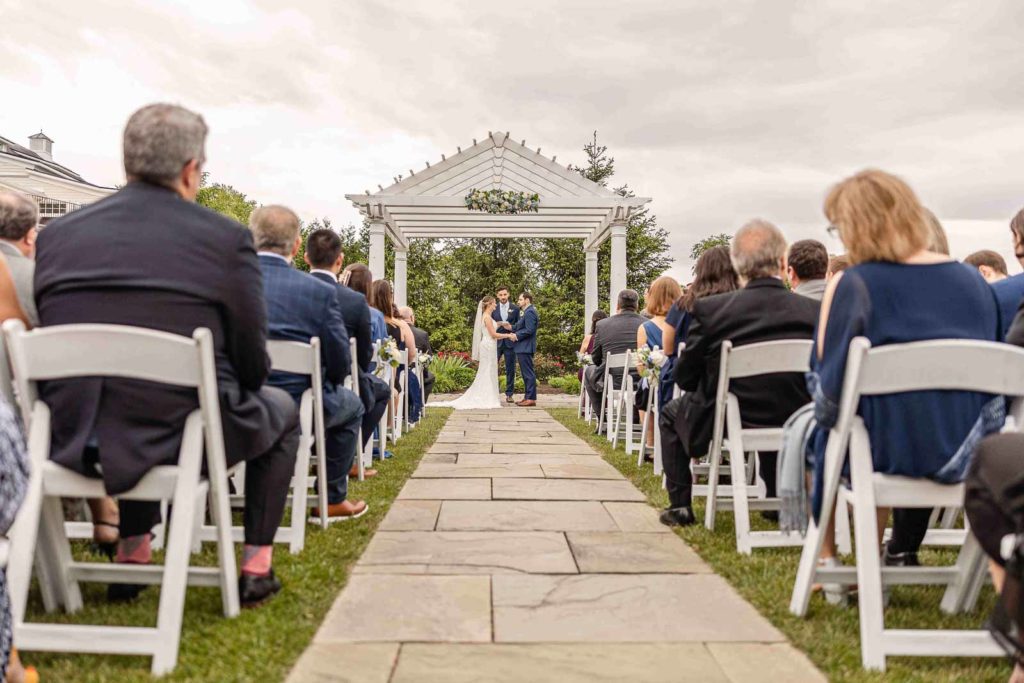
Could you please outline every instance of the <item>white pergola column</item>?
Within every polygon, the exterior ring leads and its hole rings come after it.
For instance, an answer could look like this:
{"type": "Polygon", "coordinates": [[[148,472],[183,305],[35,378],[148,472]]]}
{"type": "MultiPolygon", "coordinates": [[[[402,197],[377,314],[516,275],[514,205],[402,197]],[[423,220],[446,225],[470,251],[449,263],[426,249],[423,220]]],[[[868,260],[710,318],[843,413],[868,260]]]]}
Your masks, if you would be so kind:
{"type": "Polygon", "coordinates": [[[385,235],[386,229],[384,220],[371,220],[369,224],[369,261],[368,265],[374,279],[381,279],[385,278],[385,235]]]}
{"type": "Polygon", "coordinates": [[[590,322],[594,313],[598,308],[598,251],[595,249],[587,249],[585,253],[585,307],[584,336],[590,332],[590,322]]]}
{"type": "Polygon", "coordinates": [[[408,254],[407,250],[402,250],[396,249],[394,254],[395,258],[394,279],[394,290],[395,304],[400,307],[407,306],[407,262],[408,254]]]}
{"type": "Polygon", "coordinates": [[[610,230],[611,249],[609,313],[614,314],[618,295],[627,285],[626,240],[627,226],[625,221],[619,220],[611,223],[610,230]]]}

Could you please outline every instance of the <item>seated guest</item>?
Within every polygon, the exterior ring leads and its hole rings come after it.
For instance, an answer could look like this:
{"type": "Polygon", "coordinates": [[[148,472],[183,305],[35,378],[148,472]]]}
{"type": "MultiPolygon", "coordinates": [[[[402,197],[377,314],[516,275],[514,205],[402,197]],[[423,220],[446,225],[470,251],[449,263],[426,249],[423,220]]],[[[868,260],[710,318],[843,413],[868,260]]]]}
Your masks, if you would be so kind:
{"type": "MultiPolygon", "coordinates": [[[[991,285],[998,302],[1004,334],[1008,331],[1019,306],[1024,299],[1024,272],[1005,278],[991,285]]],[[[1010,228],[1013,241],[1014,253],[1020,263],[1024,266],[1024,208],[1013,217],[1010,223],[1010,228]]]]}
{"type": "MultiPolygon", "coordinates": [[[[579,354],[592,354],[593,350],[594,336],[597,323],[602,320],[608,317],[608,313],[599,309],[594,311],[591,317],[591,325],[590,332],[585,335],[578,351],[579,354]]],[[[582,383],[583,380],[585,367],[581,367],[577,375],[582,383]]]]}
{"type": "MultiPolygon", "coordinates": [[[[587,368],[584,381],[591,403],[595,410],[599,411],[604,391],[605,360],[606,355],[619,354],[636,348],[637,329],[647,320],[637,312],[638,298],[636,290],[626,289],[619,293],[616,314],[596,323],[592,351],[593,364],[587,368]]],[[[622,378],[621,369],[615,368],[612,372],[613,382],[620,382],[622,378]]]]}
{"type": "Polygon", "coordinates": [[[793,292],[820,301],[824,293],[828,273],[829,259],[826,247],[821,242],[811,239],[796,241],[790,247],[787,258],[787,276],[793,292]]]}
{"type": "Polygon", "coordinates": [[[922,209],[929,235],[927,246],[928,251],[938,254],[949,256],[950,250],[946,233],[940,222],[933,212],[926,208],[922,209]]]}
{"type": "MultiPolygon", "coordinates": [[[[340,279],[341,283],[356,292],[363,295],[369,305],[370,317],[370,337],[372,342],[382,341],[388,337],[387,327],[384,315],[381,311],[372,305],[371,288],[373,281],[372,273],[365,264],[355,263],[345,267],[340,279]]],[[[371,359],[371,366],[375,365],[376,359],[371,359]]]]}
{"type": "MultiPolygon", "coordinates": [[[[300,221],[297,215],[286,207],[271,205],[256,209],[249,219],[263,275],[263,287],[267,308],[270,339],[308,343],[312,337],[319,337],[323,378],[323,402],[326,458],[327,516],[329,522],[358,518],[369,508],[365,501],[348,501],[348,477],[359,449],[358,434],[364,411],[360,398],[342,385],[351,368],[349,336],[344,323],[334,287],[293,267],[292,263],[302,244],[300,221]]],[[[303,393],[312,386],[310,377],[273,371],[268,383],[288,392],[298,407],[303,393]]],[[[320,510],[314,507],[312,516],[320,516],[320,510]]]]}
{"type": "MultiPolygon", "coordinates": [[[[33,327],[39,324],[34,298],[33,282],[35,267],[34,261],[38,219],[38,209],[34,200],[19,192],[0,191],[0,251],[9,269],[18,304],[24,312],[29,327],[33,327]]],[[[118,536],[118,506],[112,498],[89,499],[93,527],[93,539],[100,551],[112,557],[116,551],[118,536]]],[[[67,501],[73,505],[81,505],[76,501],[67,501]]]]}
{"type": "MultiPolygon", "coordinates": [[[[402,319],[409,325],[414,337],[418,354],[425,354],[433,356],[434,352],[430,343],[428,333],[415,325],[416,320],[414,310],[408,306],[403,306],[399,311],[402,319]]],[[[429,367],[423,367],[423,380],[424,400],[429,400],[435,380],[435,376],[430,372],[429,367]]]]}
{"type": "MultiPolygon", "coordinates": [[[[282,587],[271,568],[272,544],[283,514],[293,472],[299,436],[298,411],[292,398],[280,389],[264,386],[270,369],[266,352],[267,322],[261,272],[250,232],[236,222],[194,203],[202,174],[207,127],[200,116],[176,105],[154,104],[133,113],[124,130],[123,151],[127,185],[111,196],[53,221],[37,239],[35,292],[41,325],[101,323],[143,327],[190,337],[198,326],[213,331],[222,423],[228,466],[246,461],[244,544],[239,590],[242,605],[254,606],[272,596],[282,587]]],[[[80,473],[102,478],[107,492],[116,495],[131,489],[154,466],[176,463],[186,417],[199,406],[195,390],[106,377],[90,377],[46,382],[40,391],[52,414],[51,460],[80,473]]],[[[160,520],[160,503],[121,500],[118,562],[149,563],[151,530],[160,520]]],[[[114,600],[132,599],[141,586],[111,585],[107,595],[114,600]]]]}
{"type": "Polygon", "coordinates": [[[39,322],[33,294],[34,260],[38,221],[38,211],[35,201],[22,193],[10,191],[0,191],[0,252],[6,260],[13,280],[19,304],[25,313],[30,327],[38,326],[39,322]]]}
{"type": "Polygon", "coordinates": [[[840,255],[834,255],[830,257],[827,279],[831,280],[834,275],[847,269],[850,265],[849,258],[844,254],[840,255]]]}
{"type": "MultiPolygon", "coordinates": [[[[371,373],[373,351],[370,327],[370,309],[364,296],[338,281],[338,275],[344,263],[341,238],[333,231],[326,228],[311,232],[307,239],[304,258],[311,268],[310,275],[334,287],[344,323],[350,336],[356,339],[356,357],[359,370],[359,390],[364,409],[362,424],[363,449],[373,436],[373,432],[387,408],[389,385],[371,373]]],[[[363,477],[376,476],[376,470],[366,469],[363,477]]],[[[349,472],[350,477],[358,476],[358,465],[349,472]]]]}
{"type": "MultiPolygon", "coordinates": [[[[823,304],[809,382],[815,402],[815,416],[819,429],[814,440],[815,466],[815,516],[819,510],[827,432],[836,422],[850,342],[857,337],[865,337],[875,346],[939,339],[1001,340],[996,298],[977,271],[929,249],[934,242],[926,215],[912,189],[897,177],[877,170],[866,170],[839,183],[828,193],[823,210],[838,231],[854,266],[830,280],[823,304]]],[[[975,392],[943,390],[871,396],[860,399],[858,412],[868,431],[875,471],[949,483],[962,481],[977,439],[1002,424],[1003,400],[975,392]]],[[[885,566],[916,566],[917,552],[927,530],[931,511],[927,509],[896,509],[892,537],[884,549],[885,566]]],[[[836,553],[829,537],[821,559],[830,560],[836,553]]]]}
{"type": "MultiPolygon", "coordinates": [[[[661,276],[650,286],[646,299],[646,312],[652,317],[637,328],[636,349],[646,347],[652,350],[656,348],[664,351],[664,338],[675,330],[666,321],[666,314],[682,295],[679,283],[673,277],[661,276]]],[[[644,378],[635,394],[641,425],[645,419],[647,403],[650,397],[650,383],[644,378]]],[[[652,419],[646,443],[654,444],[654,422],[652,419]]],[[[638,373],[643,368],[637,363],[638,373]]]]}
{"type": "Polygon", "coordinates": [[[668,358],[661,374],[661,409],[672,397],[673,372],[679,343],[685,340],[689,326],[693,319],[693,311],[696,301],[707,296],[732,292],[739,288],[739,282],[727,246],[717,246],[705,251],[699,258],[694,268],[695,278],[666,314],[667,327],[663,336],[663,340],[668,358]]]}
{"type": "MultiPolygon", "coordinates": [[[[688,525],[695,522],[691,506],[692,482],[689,460],[706,455],[711,441],[722,343],[728,339],[737,347],[754,343],[788,339],[811,339],[820,304],[812,299],[789,292],[784,284],[786,247],[785,238],[778,228],[765,220],[753,220],[738,230],[731,244],[730,253],[732,262],[743,288],[735,292],[700,298],[695,301],[686,340],[686,349],[675,365],[674,381],[686,394],[666,404],[661,417],[663,455],[670,505],[661,515],[661,522],[670,526],[688,525]]],[[[801,373],[776,373],[731,381],[730,390],[738,398],[745,427],[778,427],[810,398],[801,373]]],[[[776,453],[759,453],[761,475],[770,498],[775,496],[776,453]]]]}
{"type": "Polygon", "coordinates": [[[990,284],[1006,279],[1008,276],[1007,264],[1001,255],[992,250],[981,250],[968,255],[962,262],[976,268],[985,280],[990,284]]]}
{"type": "MultiPolygon", "coordinates": [[[[395,341],[400,352],[404,353],[409,349],[415,349],[415,340],[408,324],[399,317],[397,309],[394,304],[393,291],[389,282],[385,280],[377,280],[372,283],[371,294],[371,305],[379,310],[384,315],[388,336],[395,341]]],[[[395,380],[396,389],[402,392],[402,387],[408,386],[409,408],[409,421],[413,423],[418,422],[422,401],[418,379],[410,372],[407,386],[404,379],[405,372],[400,370],[395,380]]]]}

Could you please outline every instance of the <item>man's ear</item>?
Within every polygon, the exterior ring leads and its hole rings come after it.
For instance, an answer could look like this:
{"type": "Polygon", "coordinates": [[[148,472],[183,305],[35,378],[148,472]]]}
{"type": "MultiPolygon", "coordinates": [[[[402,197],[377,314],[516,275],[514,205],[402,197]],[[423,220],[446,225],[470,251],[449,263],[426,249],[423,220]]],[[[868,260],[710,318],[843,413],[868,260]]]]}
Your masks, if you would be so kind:
{"type": "Polygon", "coordinates": [[[302,238],[301,233],[294,240],[289,260],[293,260],[298,253],[301,248],[302,244],[302,238]]]}
{"type": "Polygon", "coordinates": [[[312,263],[311,263],[307,252],[303,254],[303,259],[307,266],[311,268],[313,267],[312,263]]]}
{"type": "Polygon", "coordinates": [[[345,256],[344,252],[341,252],[335,262],[334,265],[335,268],[340,271],[344,266],[345,256]]]}

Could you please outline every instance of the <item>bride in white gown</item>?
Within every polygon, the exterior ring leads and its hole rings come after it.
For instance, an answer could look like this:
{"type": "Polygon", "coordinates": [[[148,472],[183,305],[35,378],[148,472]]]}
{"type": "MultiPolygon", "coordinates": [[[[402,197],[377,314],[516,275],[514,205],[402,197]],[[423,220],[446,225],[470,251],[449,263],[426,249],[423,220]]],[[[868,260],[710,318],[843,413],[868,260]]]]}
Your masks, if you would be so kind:
{"type": "Polygon", "coordinates": [[[492,315],[497,303],[493,297],[487,295],[479,302],[474,327],[472,350],[472,359],[479,361],[478,371],[472,384],[464,394],[454,401],[435,403],[429,405],[440,407],[451,407],[457,410],[482,409],[496,409],[502,407],[498,378],[497,357],[497,340],[510,338],[512,335],[497,332],[492,315]]]}

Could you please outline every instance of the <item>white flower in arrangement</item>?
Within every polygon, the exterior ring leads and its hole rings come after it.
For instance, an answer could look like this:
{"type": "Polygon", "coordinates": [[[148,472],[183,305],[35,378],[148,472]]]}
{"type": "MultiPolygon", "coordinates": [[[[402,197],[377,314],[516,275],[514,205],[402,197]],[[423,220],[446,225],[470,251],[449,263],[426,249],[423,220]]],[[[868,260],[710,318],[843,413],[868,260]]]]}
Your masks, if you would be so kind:
{"type": "Polygon", "coordinates": [[[664,366],[667,361],[667,357],[663,351],[657,346],[650,352],[650,360],[656,367],[660,368],[664,366]]]}
{"type": "Polygon", "coordinates": [[[581,367],[585,367],[593,364],[593,359],[591,353],[585,353],[577,352],[576,354],[578,363],[581,367]]]}
{"type": "Polygon", "coordinates": [[[374,373],[378,376],[382,376],[387,367],[393,368],[397,368],[400,362],[400,352],[397,344],[394,339],[389,338],[382,341],[379,349],[377,353],[377,367],[374,373]]]}
{"type": "Polygon", "coordinates": [[[644,347],[637,350],[637,363],[639,367],[640,376],[652,383],[656,383],[660,376],[660,369],[665,363],[667,359],[664,353],[659,347],[650,348],[644,347]]]}
{"type": "Polygon", "coordinates": [[[421,365],[425,367],[430,364],[432,360],[432,356],[426,353],[422,353],[417,355],[417,362],[421,365]]]}

